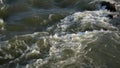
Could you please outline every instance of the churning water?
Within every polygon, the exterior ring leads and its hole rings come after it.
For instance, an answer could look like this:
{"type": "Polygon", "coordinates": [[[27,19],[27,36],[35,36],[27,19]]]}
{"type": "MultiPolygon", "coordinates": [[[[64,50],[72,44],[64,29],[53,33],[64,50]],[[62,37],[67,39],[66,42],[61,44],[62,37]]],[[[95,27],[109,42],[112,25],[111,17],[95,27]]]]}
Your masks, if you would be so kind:
{"type": "MultiPolygon", "coordinates": [[[[97,8],[95,3],[89,3],[94,0],[0,0],[0,68],[120,68],[120,17],[110,18],[107,16],[112,13],[114,13],[107,10],[99,10],[95,9],[97,8]]],[[[111,0],[106,0],[109,1],[113,1],[111,0]]],[[[119,13],[119,11],[116,12],[119,13]]]]}

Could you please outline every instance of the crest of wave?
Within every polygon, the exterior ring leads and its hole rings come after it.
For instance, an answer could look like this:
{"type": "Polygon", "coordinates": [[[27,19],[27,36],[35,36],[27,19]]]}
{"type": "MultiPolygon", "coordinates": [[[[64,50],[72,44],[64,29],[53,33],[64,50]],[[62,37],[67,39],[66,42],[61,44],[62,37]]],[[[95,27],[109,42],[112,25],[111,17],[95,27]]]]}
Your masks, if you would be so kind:
{"type": "Polygon", "coordinates": [[[116,30],[117,30],[117,28],[113,26],[113,25],[108,22],[110,21],[109,17],[106,16],[111,13],[106,10],[100,10],[98,11],[91,11],[77,12],[73,14],[68,16],[61,20],[62,21],[58,23],[55,30],[53,29],[51,30],[54,30],[56,32],[73,32],[86,31],[101,30],[101,29],[106,30],[113,30],[111,31],[116,30]]]}
{"type": "Polygon", "coordinates": [[[91,32],[85,32],[85,34],[82,34],[82,35],[78,33],[79,34],[69,34],[62,36],[55,35],[50,37],[49,36],[51,46],[49,52],[49,56],[43,59],[38,59],[34,62],[27,65],[26,64],[26,68],[115,68],[120,67],[119,56],[119,48],[120,42],[119,44],[120,38],[120,36],[118,32],[108,31],[93,31],[91,32]],[[115,52],[117,53],[114,53],[115,52]],[[114,59],[111,59],[112,58],[114,59]],[[113,65],[110,65],[111,64],[113,65]]]}
{"type": "Polygon", "coordinates": [[[14,63],[14,67],[18,68],[22,68],[23,65],[23,68],[115,68],[120,67],[120,61],[119,63],[120,57],[120,52],[119,54],[120,49],[119,44],[120,46],[120,33],[116,31],[94,31],[90,32],[86,31],[84,34],[78,33],[68,34],[60,36],[56,34],[52,36],[46,33],[39,33],[29,34],[21,36],[17,36],[7,41],[1,43],[0,48],[0,54],[3,54],[0,56],[1,64],[5,63],[7,63],[0,67],[5,68],[10,65],[14,63]]]}

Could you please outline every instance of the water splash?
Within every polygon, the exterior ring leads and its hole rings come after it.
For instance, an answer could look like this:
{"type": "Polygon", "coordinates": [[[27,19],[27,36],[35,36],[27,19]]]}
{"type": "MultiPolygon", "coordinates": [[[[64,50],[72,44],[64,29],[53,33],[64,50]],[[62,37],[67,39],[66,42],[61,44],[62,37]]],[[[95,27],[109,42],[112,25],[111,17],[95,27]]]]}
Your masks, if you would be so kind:
{"type": "Polygon", "coordinates": [[[111,31],[116,30],[118,29],[115,27],[110,23],[108,23],[112,20],[106,16],[111,13],[105,10],[101,10],[99,11],[91,11],[77,12],[64,18],[64,19],[60,21],[62,22],[60,22],[50,30],[54,30],[55,33],[58,33],[56,32],[60,33],[69,32],[67,33],[73,32],[88,31],[99,30],[103,29],[104,30],[113,30],[111,31]]]}

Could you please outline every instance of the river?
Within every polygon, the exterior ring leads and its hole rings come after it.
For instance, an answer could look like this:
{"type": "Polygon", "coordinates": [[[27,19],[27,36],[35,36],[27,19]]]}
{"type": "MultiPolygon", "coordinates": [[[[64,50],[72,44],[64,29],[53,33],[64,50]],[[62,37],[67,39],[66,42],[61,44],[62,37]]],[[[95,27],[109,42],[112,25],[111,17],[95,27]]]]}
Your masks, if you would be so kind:
{"type": "MultiPolygon", "coordinates": [[[[109,18],[107,15],[114,12],[111,12],[107,10],[98,10],[95,3],[89,3],[94,0],[0,0],[0,68],[120,68],[120,31],[120,16],[118,15],[117,17],[113,18],[109,18]]],[[[106,1],[110,2],[113,0],[107,0],[106,1]]],[[[119,13],[119,10],[115,12],[115,13],[119,13]]],[[[116,0],[118,3],[119,1],[116,0]]]]}

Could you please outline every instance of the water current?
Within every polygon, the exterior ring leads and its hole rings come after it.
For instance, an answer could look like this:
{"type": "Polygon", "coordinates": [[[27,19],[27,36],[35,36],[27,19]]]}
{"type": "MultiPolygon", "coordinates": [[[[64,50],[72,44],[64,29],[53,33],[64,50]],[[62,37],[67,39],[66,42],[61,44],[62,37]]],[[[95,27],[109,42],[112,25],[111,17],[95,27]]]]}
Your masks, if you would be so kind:
{"type": "MultiPolygon", "coordinates": [[[[119,9],[115,12],[110,12],[109,10],[103,9],[98,9],[98,3],[103,0],[99,0],[101,1],[96,2],[92,0],[0,0],[0,68],[120,68],[120,22],[119,9]],[[117,12],[118,16],[112,18],[108,16],[111,14],[116,14],[117,12]]],[[[109,2],[111,3],[115,1],[111,0],[105,0],[104,1],[109,2]]],[[[119,6],[119,0],[116,0],[116,2],[119,6]]]]}

